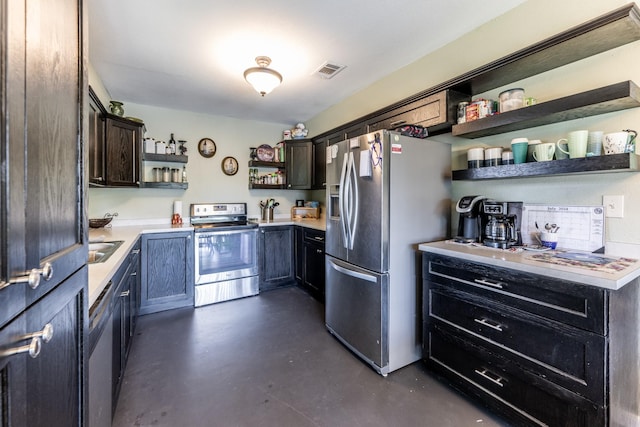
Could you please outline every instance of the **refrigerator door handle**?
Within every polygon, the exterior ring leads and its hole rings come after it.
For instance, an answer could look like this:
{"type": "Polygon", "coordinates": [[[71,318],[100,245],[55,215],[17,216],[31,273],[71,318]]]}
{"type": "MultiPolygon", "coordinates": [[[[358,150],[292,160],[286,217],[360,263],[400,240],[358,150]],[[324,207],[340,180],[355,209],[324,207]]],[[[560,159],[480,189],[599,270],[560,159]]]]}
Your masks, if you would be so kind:
{"type": "Polygon", "coordinates": [[[358,176],[355,165],[353,151],[350,154],[350,166],[349,171],[351,183],[349,186],[350,187],[351,205],[354,211],[353,212],[351,224],[350,229],[350,238],[349,249],[353,251],[353,246],[355,238],[358,221],[359,208],[358,197],[358,176]],[[351,190],[351,186],[353,186],[353,190],[351,190]]]}
{"type": "Polygon", "coordinates": [[[343,161],[340,179],[339,184],[338,201],[339,211],[339,220],[343,237],[343,246],[348,249],[348,240],[346,219],[345,204],[344,206],[345,201],[346,179],[347,175],[348,153],[345,153],[343,161]]]}
{"type": "Polygon", "coordinates": [[[377,283],[377,277],[375,276],[359,272],[347,269],[336,264],[332,261],[328,260],[332,268],[341,273],[352,277],[370,282],[377,283]]]}

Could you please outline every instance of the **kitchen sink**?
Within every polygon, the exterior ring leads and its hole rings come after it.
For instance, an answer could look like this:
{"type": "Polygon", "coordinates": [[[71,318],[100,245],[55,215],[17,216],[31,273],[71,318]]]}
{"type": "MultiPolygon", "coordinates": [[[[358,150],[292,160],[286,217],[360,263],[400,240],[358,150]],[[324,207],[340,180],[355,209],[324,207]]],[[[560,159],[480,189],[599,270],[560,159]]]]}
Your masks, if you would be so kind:
{"type": "Polygon", "coordinates": [[[123,241],[109,241],[103,242],[89,243],[88,259],[88,263],[91,264],[104,262],[120,247],[123,241]]]}

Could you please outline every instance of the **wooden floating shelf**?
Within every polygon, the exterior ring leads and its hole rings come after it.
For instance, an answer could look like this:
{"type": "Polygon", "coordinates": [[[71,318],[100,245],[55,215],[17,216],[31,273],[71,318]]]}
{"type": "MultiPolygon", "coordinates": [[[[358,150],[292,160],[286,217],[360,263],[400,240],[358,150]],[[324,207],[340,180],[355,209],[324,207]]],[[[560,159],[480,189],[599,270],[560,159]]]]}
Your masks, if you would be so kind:
{"type": "Polygon", "coordinates": [[[565,121],[617,111],[632,108],[640,107],[640,92],[638,86],[631,81],[626,81],[604,87],[514,110],[465,123],[454,125],[452,129],[452,135],[472,139],[565,121]]]}
{"type": "Polygon", "coordinates": [[[188,183],[168,182],[142,182],[141,185],[142,188],[150,188],[173,189],[179,189],[184,190],[188,189],[188,183]]]}
{"type": "Polygon", "coordinates": [[[143,153],[142,157],[144,161],[150,161],[169,162],[188,163],[188,156],[186,155],[162,154],[150,153],[143,153]]]}
{"type": "Polygon", "coordinates": [[[286,185],[284,184],[249,184],[249,189],[286,189],[286,185]]]}
{"type": "Polygon", "coordinates": [[[556,160],[544,162],[536,162],[458,170],[452,172],[452,180],[478,180],[501,179],[574,174],[583,174],[638,171],[638,155],[632,154],[613,154],[607,155],[573,159],[556,160]]]}
{"type": "Polygon", "coordinates": [[[249,167],[261,167],[280,168],[278,169],[286,167],[284,162],[270,162],[255,160],[250,160],[248,164],[249,167]]]}

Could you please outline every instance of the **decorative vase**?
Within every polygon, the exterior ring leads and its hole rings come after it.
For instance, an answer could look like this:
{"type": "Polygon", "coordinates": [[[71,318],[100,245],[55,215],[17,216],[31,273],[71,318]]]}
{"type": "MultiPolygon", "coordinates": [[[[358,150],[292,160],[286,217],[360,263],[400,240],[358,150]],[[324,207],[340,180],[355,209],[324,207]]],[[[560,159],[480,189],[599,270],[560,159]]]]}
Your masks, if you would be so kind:
{"type": "Polygon", "coordinates": [[[122,117],[124,113],[123,103],[118,101],[110,101],[110,110],[112,114],[122,117]]]}

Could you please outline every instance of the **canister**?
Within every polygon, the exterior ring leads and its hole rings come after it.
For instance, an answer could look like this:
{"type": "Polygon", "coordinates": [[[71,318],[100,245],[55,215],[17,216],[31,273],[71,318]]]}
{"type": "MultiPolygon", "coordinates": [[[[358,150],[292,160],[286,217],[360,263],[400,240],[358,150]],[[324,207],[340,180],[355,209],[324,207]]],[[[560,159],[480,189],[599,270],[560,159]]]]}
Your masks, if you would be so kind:
{"type": "Polygon", "coordinates": [[[176,168],[172,168],[171,171],[171,181],[174,182],[181,182],[181,175],[180,170],[176,168]]]}
{"type": "Polygon", "coordinates": [[[461,102],[458,104],[457,111],[457,122],[458,124],[465,123],[466,121],[466,108],[469,104],[469,102],[461,102]]]}
{"type": "Polygon", "coordinates": [[[163,167],[162,170],[162,181],[165,182],[170,182],[171,178],[170,173],[170,168],[168,167],[163,167]]]}

